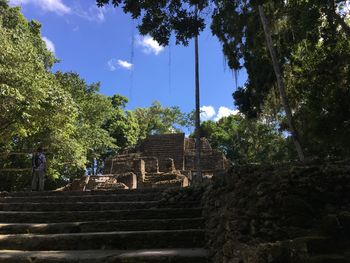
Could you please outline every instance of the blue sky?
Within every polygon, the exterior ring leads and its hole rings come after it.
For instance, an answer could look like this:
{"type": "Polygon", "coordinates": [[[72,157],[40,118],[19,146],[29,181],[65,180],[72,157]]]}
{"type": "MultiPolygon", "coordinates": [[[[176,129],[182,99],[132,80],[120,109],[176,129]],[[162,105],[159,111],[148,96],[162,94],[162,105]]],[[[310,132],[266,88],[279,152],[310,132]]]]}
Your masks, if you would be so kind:
{"type": "MultiPolygon", "coordinates": [[[[94,0],[10,0],[11,5],[20,5],[26,18],[38,20],[42,25],[42,35],[48,46],[61,61],[54,67],[54,71],[75,71],[89,83],[100,81],[102,86],[101,93],[108,95],[117,93],[128,97],[129,101],[127,108],[146,107],[156,100],[160,101],[165,106],[179,106],[183,111],[188,112],[194,109],[194,53],[193,42],[187,47],[175,45],[175,41],[171,41],[171,47],[161,47],[152,38],[139,36],[136,28],[138,21],[132,21],[129,15],[124,14],[121,9],[116,9],[111,6],[101,9],[97,8],[94,0]]],[[[200,35],[200,79],[202,114],[202,119],[216,119],[234,112],[234,106],[232,94],[236,87],[235,81],[232,73],[225,65],[220,44],[216,38],[212,36],[211,31],[207,29],[200,35]]],[[[239,72],[238,79],[238,85],[244,85],[246,74],[244,70],[239,72]]]]}

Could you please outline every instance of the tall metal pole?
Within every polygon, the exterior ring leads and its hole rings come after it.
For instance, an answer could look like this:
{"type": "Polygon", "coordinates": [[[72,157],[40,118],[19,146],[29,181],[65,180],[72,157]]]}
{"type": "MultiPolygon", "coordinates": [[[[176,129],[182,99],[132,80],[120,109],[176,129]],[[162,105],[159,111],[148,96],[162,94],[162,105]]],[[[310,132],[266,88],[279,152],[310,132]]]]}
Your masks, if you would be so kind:
{"type": "MultiPolygon", "coordinates": [[[[195,145],[196,151],[196,178],[194,178],[194,183],[196,184],[201,182],[202,181],[201,160],[201,145],[200,118],[200,100],[199,79],[199,58],[198,37],[198,33],[195,37],[195,99],[196,103],[195,116],[195,131],[196,141],[195,145]]],[[[195,14],[197,18],[198,8],[196,4],[195,13],[195,14]]]]}

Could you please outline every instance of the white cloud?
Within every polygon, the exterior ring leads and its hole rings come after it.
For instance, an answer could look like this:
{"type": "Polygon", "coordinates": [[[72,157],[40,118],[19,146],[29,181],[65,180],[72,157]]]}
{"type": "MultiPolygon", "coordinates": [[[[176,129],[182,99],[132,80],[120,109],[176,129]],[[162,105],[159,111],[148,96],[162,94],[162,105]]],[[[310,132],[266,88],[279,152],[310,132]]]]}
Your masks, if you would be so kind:
{"type": "Polygon", "coordinates": [[[10,0],[10,4],[13,5],[23,5],[31,3],[35,4],[43,10],[49,12],[53,12],[59,15],[63,15],[71,13],[71,8],[66,5],[61,1],[63,0],[35,0],[31,1],[27,0],[10,0]]]}
{"type": "Polygon", "coordinates": [[[38,4],[40,4],[41,8],[42,8],[45,10],[54,12],[60,15],[65,14],[67,14],[71,12],[71,9],[62,2],[62,0],[37,0],[38,4]]]}
{"type": "Polygon", "coordinates": [[[95,22],[102,23],[106,20],[105,19],[106,8],[99,8],[93,5],[94,6],[90,6],[88,10],[84,10],[80,5],[76,5],[74,9],[74,13],[78,16],[87,20],[91,22],[95,22]]]}
{"type": "Polygon", "coordinates": [[[101,23],[105,21],[105,15],[107,8],[99,8],[95,5],[91,5],[88,9],[84,9],[77,1],[73,6],[70,7],[64,4],[63,0],[10,0],[10,4],[15,6],[20,5],[32,4],[37,6],[43,10],[47,12],[53,12],[59,15],[73,14],[80,17],[92,22],[97,22],[101,23]]]}
{"type": "Polygon", "coordinates": [[[151,54],[152,53],[156,55],[160,54],[164,49],[164,47],[159,45],[159,43],[151,37],[147,35],[148,36],[137,36],[136,38],[136,42],[137,46],[139,46],[143,48],[143,52],[147,54],[151,54]]]}
{"type": "Polygon", "coordinates": [[[217,121],[224,117],[230,116],[231,115],[235,115],[239,113],[239,111],[237,110],[230,109],[226,107],[222,106],[219,109],[219,110],[214,120],[217,121]]]}
{"type": "Polygon", "coordinates": [[[202,121],[206,121],[211,120],[217,121],[224,117],[230,116],[231,115],[235,115],[239,113],[239,111],[228,108],[224,106],[220,106],[218,111],[217,113],[214,107],[209,105],[210,106],[203,106],[200,108],[201,112],[200,116],[202,121]]]}
{"type": "Polygon", "coordinates": [[[52,52],[55,53],[55,46],[53,42],[47,38],[46,37],[42,37],[42,39],[46,44],[47,49],[52,52]]]}
{"type": "Polygon", "coordinates": [[[131,70],[133,66],[133,64],[126,61],[125,61],[118,59],[117,63],[118,63],[119,66],[128,70],[131,70]]]}
{"type": "Polygon", "coordinates": [[[132,70],[133,66],[133,64],[127,61],[121,60],[122,59],[115,60],[117,59],[112,59],[108,61],[107,64],[110,71],[114,71],[117,70],[118,66],[120,68],[128,69],[126,70],[132,70]]]}
{"type": "Polygon", "coordinates": [[[206,121],[212,119],[216,114],[216,112],[213,106],[202,106],[200,109],[200,114],[201,120],[206,121]]]}
{"type": "Polygon", "coordinates": [[[108,61],[107,64],[109,68],[110,71],[115,71],[117,68],[116,60],[114,59],[112,59],[108,61]]]}

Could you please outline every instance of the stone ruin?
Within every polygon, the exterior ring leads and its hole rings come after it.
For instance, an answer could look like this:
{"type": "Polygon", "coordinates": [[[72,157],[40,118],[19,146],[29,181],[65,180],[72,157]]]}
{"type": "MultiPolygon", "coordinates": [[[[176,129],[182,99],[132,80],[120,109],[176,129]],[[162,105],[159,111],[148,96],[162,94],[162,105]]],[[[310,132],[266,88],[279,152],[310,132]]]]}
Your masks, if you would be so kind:
{"type": "MultiPolygon", "coordinates": [[[[141,188],[174,187],[187,187],[191,183],[192,175],[196,173],[195,148],[195,139],[191,138],[186,138],[184,133],[172,134],[152,135],[143,140],[140,145],[134,148],[107,160],[103,172],[103,176],[91,176],[72,185],[70,190],[130,189],[141,188]]],[[[210,178],[215,174],[225,171],[228,167],[228,162],[224,155],[219,151],[212,149],[207,139],[201,138],[201,165],[203,177],[210,178]]]]}

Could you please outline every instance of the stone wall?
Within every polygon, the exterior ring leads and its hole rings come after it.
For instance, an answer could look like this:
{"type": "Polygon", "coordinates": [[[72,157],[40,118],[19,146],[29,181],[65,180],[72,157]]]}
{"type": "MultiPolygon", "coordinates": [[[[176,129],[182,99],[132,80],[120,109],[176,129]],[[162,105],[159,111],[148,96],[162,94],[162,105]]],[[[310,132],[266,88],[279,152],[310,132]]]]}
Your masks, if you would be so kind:
{"type": "MultiPolygon", "coordinates": [[[[195,151],[195,138],[185,138],[185,152],[191,151],[195,151]]],[[[202,151],[208,151],[212,150],[212,148],[209,142],[206,138],[201,138],[201,147],[202,151]]]]}
{"type": "MultiPolygon", "coordinates": [[[[117,175],[121,174],[134,173],[137,177],[137,181],[141,184],[144,179],[146,171],[145,162],[143,159],[141,159],[139,154],[129,154],[127,155],[119,155],[114,158],[107,161],[105,165],[105,168],[103,174],[112,175],[117,175]]],[[[154,163],[154,160],[147,160],[151,163],[154,163]]],[[[153,167],[153,169],[157,169],[155,168],[153,167]]]]}
{"type": "Polygon", "coordinates": [[[145,139],[141,145],[140,150],[144,156],[150,156],[158,158],[159,171],[166,171],[167,159],[172,158],[174,162],[176,169],[183,170],[184,166],[184,144],[185,136],[182,132],[181,134],[174,134],[154,135],[150,136],[145,139]]]}
{"type": "Polygon", "coordinates": [[[116,174],[120,173],[133,172],[135,168],[134,165],[134,161],[140,158],[140,154],[124,154],[122,155],[118,155],[115,157],[107,160],[104,166],[103,174],[116,174]]]}
{"type": "Polygon", "coordinates": [[[148,173],[159,173],[159,166],[158,159],[156,157],[152,157],[142,156],[142,160],[144,160],[145,164],[145,171],[148,173]]]}
{"type": "Polygon", "coordinates": [[[209,185],[204,196],[205,216],[207,220],[208,245],[211,249],[212,262],[217,263],[286,263],[319,262],[325,263],[336,262],[349,262],[350,256],[350,162],[330,163],[307,165],[286,165],[277,167],[269,166],[252,166],[236,167],[228,173],[213,177],[213,184],[209,185]]]}
{"type": "MultiPolygon", "coordinates": [[[[217,150],[213,150],[209,142],[206,138],[201,138],[201,166],[203,174],[209,173],[213,174],[227,170],[229,166],[228,162],[223,153],[217,150]]],[[[185,171],[196,171],[196,160],[195,139],[193,138],[186,138],[185,141],[185,171]]]]}
{"type": "MultiPolygon", "coordinates": [[[[218,151],[213,150],[211,151],[203,151],[201,155],[201,167],[203,172],[208,171],[216,172],[221,171],[227,169],[227,165],[225,156],[220,152],[218,151]]],[[[194,171],[196,170],[196,157],[195,152],[186,152],[185,157],[185,170],[189,170],[194,171]]]]}

